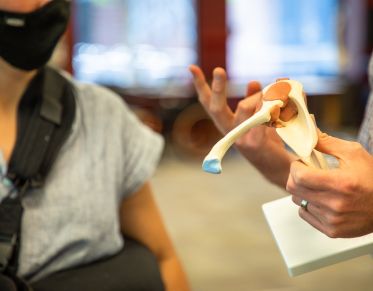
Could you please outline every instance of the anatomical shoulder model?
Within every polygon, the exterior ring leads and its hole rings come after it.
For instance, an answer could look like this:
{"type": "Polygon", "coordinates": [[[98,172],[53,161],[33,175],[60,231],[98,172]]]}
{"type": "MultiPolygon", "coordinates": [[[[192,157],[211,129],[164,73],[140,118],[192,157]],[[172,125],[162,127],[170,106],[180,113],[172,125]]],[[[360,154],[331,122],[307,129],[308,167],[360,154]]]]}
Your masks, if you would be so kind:
{"type": "Polygon", "coordinates": [[[217,174],[222,172],[221,162],[226,152],[234,142],[251,128],[264,124],[275,127],[278,134],[282,139],[304,163],[310,166],[320,168],[327,168],[327,164],[322,155],[314,149],[317,143],[318,135],[313,117],[309,113],[304,98],[303,86],[300,82],[293,80],[282,79],[269,85],[263,89],[263,100],[261,108],[252,116],[237,126],[216,143],[205,158],[202,167],[204,171],[217,174]]]}

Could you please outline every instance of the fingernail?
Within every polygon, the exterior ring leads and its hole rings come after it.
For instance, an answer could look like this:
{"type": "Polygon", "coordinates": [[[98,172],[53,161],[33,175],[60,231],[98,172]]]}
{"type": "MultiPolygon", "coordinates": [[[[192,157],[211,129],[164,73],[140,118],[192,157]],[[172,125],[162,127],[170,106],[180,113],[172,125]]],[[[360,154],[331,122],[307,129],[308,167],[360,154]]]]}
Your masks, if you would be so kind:
{"type": "Polygon", "coordinates": [[[224,72],[222,68],[215,68],[213,72],[213,78],[217,80],[218,81],[222,81],[224,78],[223,74],[224,72]]]}
{"type": "Polygon", "coordinates": [[[220,74],[214,74],[214,79],[217,81],[222,81],[223,78],[222,77],[220,74]]]}

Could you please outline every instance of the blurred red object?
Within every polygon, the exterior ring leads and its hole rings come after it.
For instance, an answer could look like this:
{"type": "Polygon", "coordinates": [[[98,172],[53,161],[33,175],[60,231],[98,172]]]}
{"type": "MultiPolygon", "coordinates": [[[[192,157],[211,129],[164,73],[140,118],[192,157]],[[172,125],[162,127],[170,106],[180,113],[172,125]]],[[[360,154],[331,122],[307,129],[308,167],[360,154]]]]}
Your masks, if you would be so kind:
{"type": "Polygon", "coordinates": [[[222,136],[215,126],[210,118],[198,102],[189,106],[178,115],[173,125],[171,136],[173,144],[176,148],[186,154],[201,158],[209,152],[211,148],[222,136]]]}

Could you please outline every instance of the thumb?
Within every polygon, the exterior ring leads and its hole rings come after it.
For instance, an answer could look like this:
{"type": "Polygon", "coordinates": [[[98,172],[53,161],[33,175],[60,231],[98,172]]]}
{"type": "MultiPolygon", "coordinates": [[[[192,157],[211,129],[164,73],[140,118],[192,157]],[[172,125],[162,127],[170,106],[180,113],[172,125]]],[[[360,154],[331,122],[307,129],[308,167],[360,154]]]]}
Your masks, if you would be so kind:
{"type": "Polygon", "coordinates": [[[322,132],[318,129],[318,142],[315,148],[317,150],[323,153],[334,156],[340,160],[344,160],[348,159],[351,154],[351,148],[352,142],[341,139],[334,137],[322,132]]]}

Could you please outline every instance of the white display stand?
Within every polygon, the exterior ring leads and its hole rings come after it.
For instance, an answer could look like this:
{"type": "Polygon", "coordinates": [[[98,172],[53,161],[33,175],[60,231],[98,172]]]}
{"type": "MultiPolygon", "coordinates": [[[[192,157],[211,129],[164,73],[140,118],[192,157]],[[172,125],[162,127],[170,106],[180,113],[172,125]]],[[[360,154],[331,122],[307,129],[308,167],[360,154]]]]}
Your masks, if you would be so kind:
{"type": "Polygon", "coordinates": [[[264,214],[287,267],[290,276],[296,276],[329,265],[363,255],[373,253],[373,234],[351,239],[333,239],[328,237],[314,228],[298,216],[298,206],[293,203],[290,196],[285,197],[262,205],[264,214]]]}

